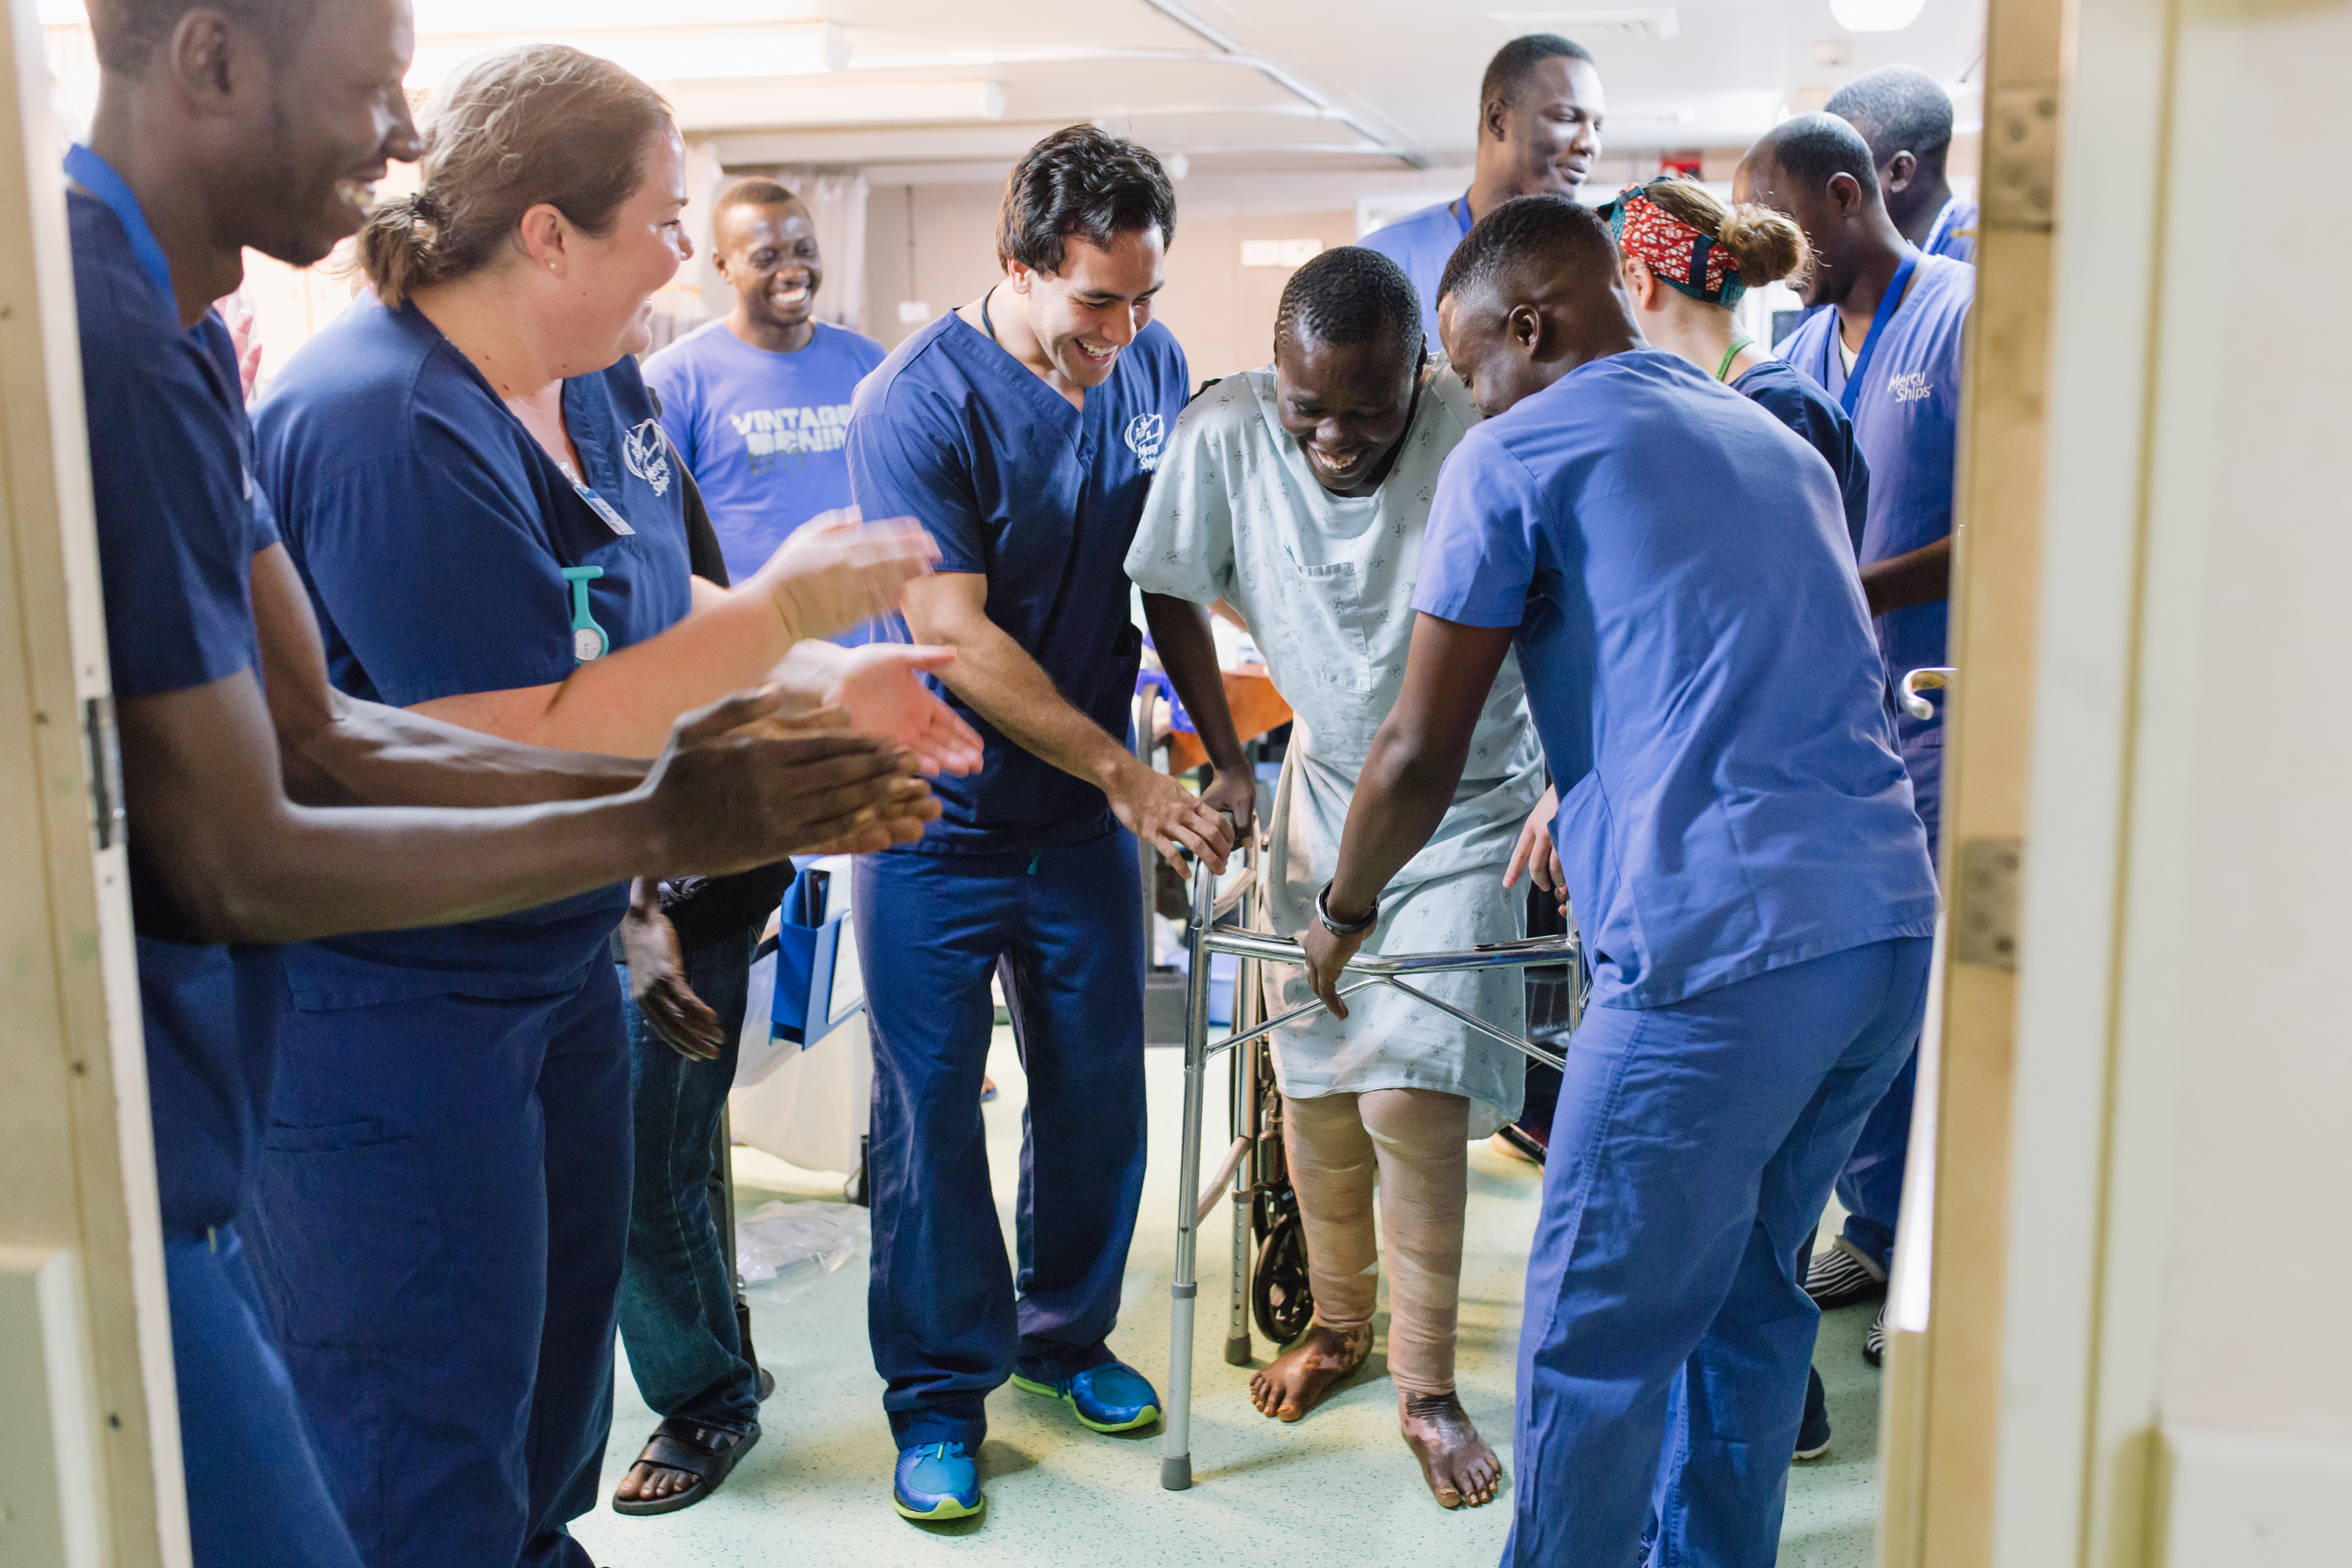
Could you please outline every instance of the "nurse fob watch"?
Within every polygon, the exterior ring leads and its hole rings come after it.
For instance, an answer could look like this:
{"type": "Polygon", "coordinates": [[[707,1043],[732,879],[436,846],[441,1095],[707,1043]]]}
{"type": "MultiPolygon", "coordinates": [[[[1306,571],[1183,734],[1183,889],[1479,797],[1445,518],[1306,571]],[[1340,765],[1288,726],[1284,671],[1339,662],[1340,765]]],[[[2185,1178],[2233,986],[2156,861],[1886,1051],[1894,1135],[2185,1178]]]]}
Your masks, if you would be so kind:
{"type": "Polygon", "coordinates": [[[609,649],[609,637],[594,618],[590,605],[588,584],[604,574],[604,568],[595,566],[563,567],[561,574],[570,586],[572,598],[572,631],[573,652],[578,662],[586,663],[602,657],[609,649]]]}

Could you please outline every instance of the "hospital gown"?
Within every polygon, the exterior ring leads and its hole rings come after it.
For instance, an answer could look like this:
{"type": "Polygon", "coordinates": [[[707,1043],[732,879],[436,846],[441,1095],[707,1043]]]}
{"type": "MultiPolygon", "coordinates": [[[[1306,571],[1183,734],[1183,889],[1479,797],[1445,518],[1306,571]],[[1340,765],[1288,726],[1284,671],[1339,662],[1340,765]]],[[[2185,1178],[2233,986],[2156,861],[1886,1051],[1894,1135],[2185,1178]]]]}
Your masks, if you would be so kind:
{"type": "MultiPolygon", "coordinates": [[[[1223,599],[1245,619],[1297,720],[1268,823],[1265,929],[1296,938],[1313,918],[1314,898],[1334,871],[1352,793],[1374,737],[1400,693],[1415,617],[1411,605],[1421,544],[1440,466],[1479,416],[1458,375],[1433,360],[1401,452],[1376,495],[1347,499],[1325,489],[1278,419],[1272,367],[1230,377],[1204,390],[1180,419],[1126,564],[1143,590],[1203,604],[1223,599]]],[[[1516,658],[1506,658],[1477,723],[1463,780],[1441,827],[1386,889],[1367,954],[1458,950],[1520,936],[1524,905],[1499,880],[1519,827],[1545,788],[1516,658]]],[[[1471,1133],[1484,1138],[1519,1111],[1524,1062],[1516,1051],[1391,988],[1352,995],[1346,1023],[1322,1013],[1277,1031],[1273,1052],[1282,1090],[1293,1099],[1410,1087],[1462,1095],[1471,1100],[1471,1133]]],[[[1523,1026],[1524,992],[1519,970],[1498,969],[1417,979],[1429,993],[1516,1033],[1523,1026]]],[[[1312,999],[1301,967],[1265,965],[1266,1005],[1278,1012],[1312,999]]]]}

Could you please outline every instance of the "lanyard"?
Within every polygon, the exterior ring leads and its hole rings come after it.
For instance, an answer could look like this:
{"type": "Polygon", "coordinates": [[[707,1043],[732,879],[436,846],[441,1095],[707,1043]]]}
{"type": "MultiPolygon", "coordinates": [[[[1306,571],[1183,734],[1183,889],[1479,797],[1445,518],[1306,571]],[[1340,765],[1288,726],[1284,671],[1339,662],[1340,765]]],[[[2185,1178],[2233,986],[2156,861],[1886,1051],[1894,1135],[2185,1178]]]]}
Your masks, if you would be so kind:
{"type": "Polygon", "coordinates": [[[133,253],[167,300],[174,299],[169,263],[131,188],[102,156],[79,142],[68,149],[64,159],[64,174],[111,210],[125,229],[133,253]]]}
{"type": "MultiPolygon", "coordinates": [[[[1920,253],[1909,248],[1876,308],[1866,339],[1840,393],[1840,405],[1850,418],[1854,416],[1860,388],[1873,361],[1884,331],[1903,300],[1920,253]]],[[[1842,321],[1832,320],[1832,337],[1842,331],[1842,321]]],[[[1837,343],[1832,340],[1827,345],[1832,354],[1836,353],[1837,343]]]]}
{"type": "Polygon", "coordinates": [[[1716,374],[1717,382],[1727,382],[1729,370],[1739,353],[1745,349],[1753,346],[1754,340],[1745,336],[1737,336],[1727,350],[1716,374]]]}
{"type": "Polygon", "coordinates": [[[1468,201],[1469,193],[1466,189],[1456,203],[1450,203],[1448,206],[1449,215],[1456,216],[1462,231],[1465,236],[1474,225],[1468,201]]]}

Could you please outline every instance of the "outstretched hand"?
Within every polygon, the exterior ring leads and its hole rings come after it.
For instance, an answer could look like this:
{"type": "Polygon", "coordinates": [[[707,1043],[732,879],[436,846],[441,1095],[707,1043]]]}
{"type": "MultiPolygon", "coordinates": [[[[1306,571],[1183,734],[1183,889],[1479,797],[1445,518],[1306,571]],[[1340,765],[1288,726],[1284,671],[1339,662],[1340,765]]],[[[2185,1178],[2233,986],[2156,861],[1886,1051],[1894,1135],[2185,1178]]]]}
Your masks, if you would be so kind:
{"type": "Polygon", "coordinates": [[[657,863],[676,873],[725,874],[772,863],[793,853],[868,853],[918,838],[941,808],[919,773],[916,753],[884,737],[856,734],[842,728],[811,729],[812,724],[846,724],[846,715],[835,710],[787,717],[782,710],[795,700],[781,688],[772,686],[722,700],[682,717],[641,787],[652,806],[662,846],[657,863]]]}
{"type": "Polygon", "coordinates": [[[628,967],[632,996],[656,1037],[689,1060],[712,1061],[719,1057],[725,1037],[717,1015],[694,994],[687,979],[681,948],[675,928],[660,910],[657,885],[652,879],[640,879],[633,889],[629,909],[619,930],[628,967]]]}
{"type": "Polygon", "coordinates": [[[936,542],[910,518],[863,525],[855,508],[821,514],[793,531],[747,586],[769,595],[795,638],[827,637],[898,608],[907,583],[930,573],[940,554],[936,542]]]}
{"type": "Polygon", "coordinates": [[[851,729],[893,740],[915,752],[923,774],[968,774],[979,772],[983,761],[982,738],[929,688],[921,675],[947,668],[957,657],[952,647],[875,642],[848,651],[825,695],[826,704],[845,710],[851,729]]]}

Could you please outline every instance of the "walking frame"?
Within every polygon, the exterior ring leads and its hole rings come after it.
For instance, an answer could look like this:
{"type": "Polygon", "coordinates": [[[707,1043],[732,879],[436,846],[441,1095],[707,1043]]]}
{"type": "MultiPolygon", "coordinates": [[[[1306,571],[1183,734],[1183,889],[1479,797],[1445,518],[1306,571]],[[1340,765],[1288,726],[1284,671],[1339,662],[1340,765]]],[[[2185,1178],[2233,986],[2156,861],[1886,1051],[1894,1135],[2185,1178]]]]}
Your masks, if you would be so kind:
{"type": "MultiPolygon", "coordinates": [[[[1242,876],[1220,896],[1205,862],[1195,866],[1187,937],[1189,958],[1183,1070],[1184,1086],[1176,1257],[1171,1294],[1171,1358],[1160,1474],[1163,1489],[1181,1491],[1192,1484],[1190,1423],[1196,1298],[1197,1229],[1228,1193],[1234,1210],[1234,1260],[1226,1361],[1238,1365],[1250,1362],[1249,1311],[1252,1218],[1282,1160],[1279,1135],[1264,1092],[1270,1076],[1259,1069],[1271,1031],[1325,1009],[1318,998],[1267,1019],[1257,972],[1261,963],[1302,963],[1298,942],[1249,930],[1260,871],[1259,857],[1251,854],[1242,876]],[[1212,1056],[1232,1049],[1233,1122],[1237,1134],[1205,1188],[1201,1182],[1205,1069],[1212,1056]],[[1211,959],[1216,953],[1238,958],[1231,1034],[1213,1045],[1207,1040],[1211,959]],[[1236,924],[1220,923],[1238,912],[1236,924]]],[[[1559,1068],[1562,1059],[1521,1035],[1514,1035],[1423,991],[1410,978],[1431,973],[1562,964],[1581,975],[1581,955],[1574,931],[1454,952],[1410,954],[1360,953],[1347,965],[1341,997],[1379,986],[1391,987],[1539,1062],[1559,1068]]]]}

